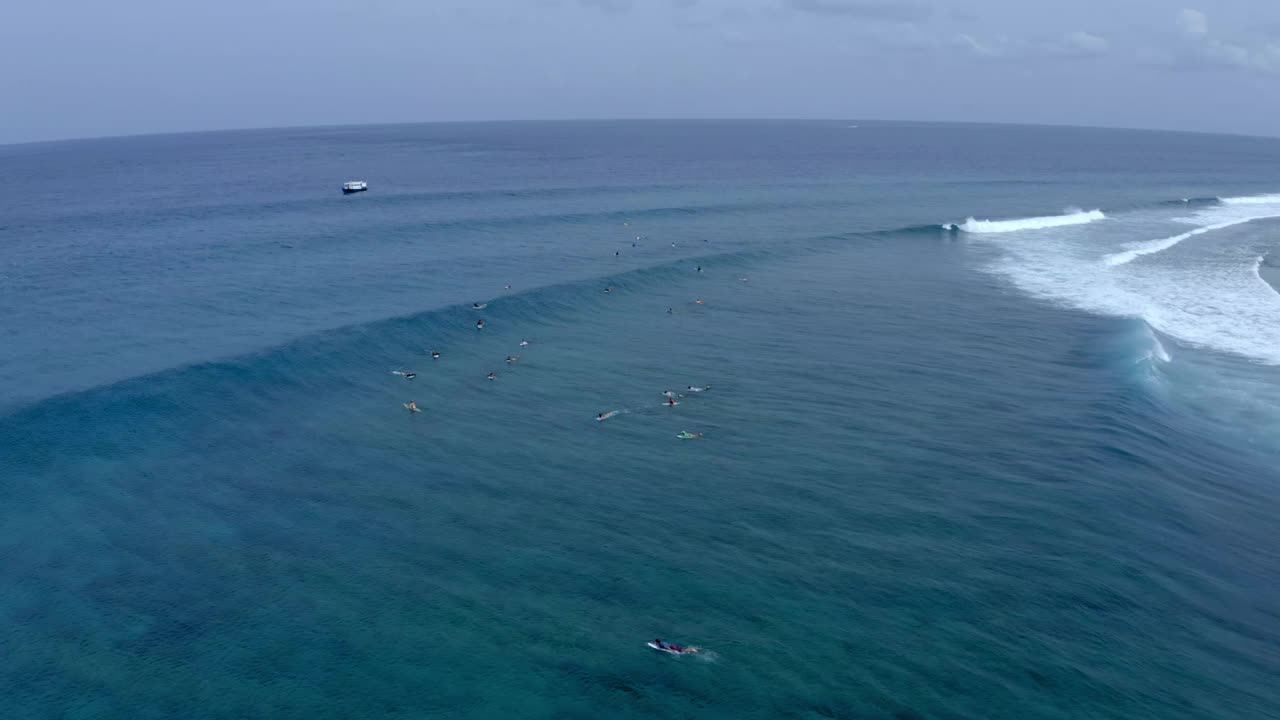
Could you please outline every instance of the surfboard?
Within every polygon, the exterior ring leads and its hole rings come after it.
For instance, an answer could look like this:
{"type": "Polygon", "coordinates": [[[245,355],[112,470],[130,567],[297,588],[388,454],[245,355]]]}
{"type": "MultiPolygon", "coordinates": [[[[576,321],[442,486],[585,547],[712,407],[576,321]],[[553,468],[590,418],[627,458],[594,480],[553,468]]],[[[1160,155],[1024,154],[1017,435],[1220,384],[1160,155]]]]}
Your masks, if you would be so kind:
{"type": "Polygon", "coordinates": [[[655,650],[666,653],[676,655],[690,654],[698,651],[696,648],[686,648],[682,651],[678,651],[668,648],[659,646],[652,642],[646,642],[647,646],[655,650]]]}

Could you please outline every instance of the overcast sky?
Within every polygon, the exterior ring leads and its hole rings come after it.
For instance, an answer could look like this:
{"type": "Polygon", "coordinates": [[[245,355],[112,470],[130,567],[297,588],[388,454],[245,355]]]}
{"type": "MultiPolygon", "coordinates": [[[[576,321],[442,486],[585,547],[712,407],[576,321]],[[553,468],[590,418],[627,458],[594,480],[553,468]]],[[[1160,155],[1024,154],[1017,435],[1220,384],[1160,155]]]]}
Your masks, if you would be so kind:
{"type": "Polygon", "coordinates": [[[8,3],[0,16],[0,142],[201,129],[410,121],[577,118],[843,118],[1024,122],[1181,129],[1280,135],[1280,0],[820,0],[222,0],[197,4],[173,0],[41,0],[8,3]]]}

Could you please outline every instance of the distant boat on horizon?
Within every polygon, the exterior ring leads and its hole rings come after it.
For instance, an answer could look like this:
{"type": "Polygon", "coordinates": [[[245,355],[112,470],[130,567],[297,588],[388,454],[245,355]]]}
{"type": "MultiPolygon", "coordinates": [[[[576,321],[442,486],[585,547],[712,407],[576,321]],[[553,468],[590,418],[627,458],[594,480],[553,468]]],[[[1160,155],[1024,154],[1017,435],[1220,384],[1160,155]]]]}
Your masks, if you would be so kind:
{"type": "Polygon", "coordinates": [[[348,181],[343,184],[342,191],[345,194],[367,191],[368,185],[366,181],[348,181]]]}

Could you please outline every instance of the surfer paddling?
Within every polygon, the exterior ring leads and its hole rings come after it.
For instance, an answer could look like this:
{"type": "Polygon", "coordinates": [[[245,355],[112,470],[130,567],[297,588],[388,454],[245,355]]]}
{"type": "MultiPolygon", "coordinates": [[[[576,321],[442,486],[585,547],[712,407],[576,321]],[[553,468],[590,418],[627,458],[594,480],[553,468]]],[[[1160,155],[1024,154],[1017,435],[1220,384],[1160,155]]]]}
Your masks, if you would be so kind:
{"type": "Polygon", "coordinates": [[[700,648],[689,646],[683,646],[667,643],[658,638],[647,644],[653,649],[673,654],[689,654],[699,652],[700,648]]]}

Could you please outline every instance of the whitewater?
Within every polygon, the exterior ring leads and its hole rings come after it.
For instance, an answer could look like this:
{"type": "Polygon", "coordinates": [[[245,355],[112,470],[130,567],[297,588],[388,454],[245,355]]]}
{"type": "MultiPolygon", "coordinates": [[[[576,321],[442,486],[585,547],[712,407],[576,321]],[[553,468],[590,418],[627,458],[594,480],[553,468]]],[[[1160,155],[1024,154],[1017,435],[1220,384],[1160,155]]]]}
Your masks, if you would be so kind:
{"type": "Polygon", "coordinates": [[[989,267],[1035,296],[1105,315],[1140,318],[1160,332],[1186,343],[1236,354],[1260,362],[1280,365],[1280,295],[1257,273],[1257,256],[1280,240],[1270,219],[1280,218],[1280,195],[1263,194],[1254,196],[1227,197],[1187,215],[1169,214],[1162,209],[1142,208],[1111,214],[1112,222],[1105,232],[1089,224],[1103,215],[1082,222],[1079,214],[996,221],[999,233],[979,232],[983,240],[1002,252],[989,267]],[[1192,225],[1191,230],[1155,239],[1132,239],[1171,224],[1192,225]],[[1080,218],[1071,223],[1062,222],[1065,218],[1080,218]]]}

